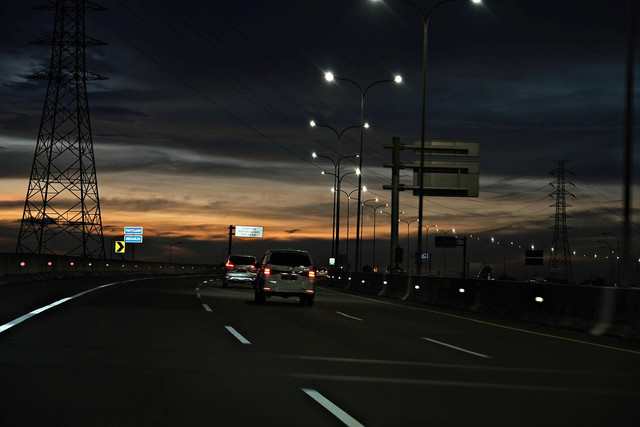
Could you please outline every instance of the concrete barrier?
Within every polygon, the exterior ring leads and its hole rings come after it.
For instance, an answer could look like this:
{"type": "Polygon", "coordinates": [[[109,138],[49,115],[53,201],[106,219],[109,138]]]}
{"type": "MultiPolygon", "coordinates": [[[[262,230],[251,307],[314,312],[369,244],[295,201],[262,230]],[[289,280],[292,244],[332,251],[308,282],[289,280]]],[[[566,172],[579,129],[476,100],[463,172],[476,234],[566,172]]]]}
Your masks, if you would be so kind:
{"type": "Polygon", "coordinates": [[[350,273],[350,286],[345,286],[343,282],[333,282],[331,286],[337,286],[353,292],[379,295],[380,296],[436,306],[474,311],[560,327],[584,330],[598,335],[606,333],[632,339],[640,339],[640,288],[619,288],[546,283],[484,280],[446,277],[414,276],[403,274],[361,273],[350,273]]]}
{"type": "Polygon", "coordinates": [[[137,261],[125,261],[105,259],[95,259],[56,255],[0,253],[0,284],[56,278],[101,275],[147,275],[192,274],[216,274],[220,272],[220,267],[212,265],[176,263],[168,263],[137,261]]]}

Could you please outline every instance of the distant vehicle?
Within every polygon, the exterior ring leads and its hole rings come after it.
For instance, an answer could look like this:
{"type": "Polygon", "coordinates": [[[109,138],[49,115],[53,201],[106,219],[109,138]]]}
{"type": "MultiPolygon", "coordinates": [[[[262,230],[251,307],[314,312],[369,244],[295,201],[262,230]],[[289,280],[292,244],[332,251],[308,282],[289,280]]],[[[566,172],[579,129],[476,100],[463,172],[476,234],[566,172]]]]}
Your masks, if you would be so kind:
{"type": "Polygon", "coordinates": [[[310,255],[307,251],[288,249],[284,250],[268,250],[263,257],[255,284],[255,302],[264,303],[268,297],[274,296],[287,297],[293,296],[298,297],[301,305],[312,306],[314,302],[316,273],[310,255]]]}
{"type": "Polygon", "coordinates": [[[319,267],[315,269],[316,273],[316,277],[326,277],[328,273],[328,269],[325,267],[319,267]]]}
{"type": "Polygon", "coordinates": [[[229,283],[237,282],[239,283],[254,284],[257,276],[257,261],[255,257],[251,255],[233,254],[229,256],[224,268],[223,287],[227,287],[229,283]]]}
{"type": "Polygon", "coordinates": [[[480,271],[477,276],[479,279],[488,280],[493,280],[495,279],[493,269],[489,266],[484,266],[480,271]]]}

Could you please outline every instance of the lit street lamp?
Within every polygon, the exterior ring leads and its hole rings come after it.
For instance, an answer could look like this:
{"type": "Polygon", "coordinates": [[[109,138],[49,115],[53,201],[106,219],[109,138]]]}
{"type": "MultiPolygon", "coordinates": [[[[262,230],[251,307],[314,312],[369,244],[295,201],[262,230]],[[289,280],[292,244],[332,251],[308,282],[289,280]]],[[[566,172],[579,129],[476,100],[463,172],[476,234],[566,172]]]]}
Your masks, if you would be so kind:
{"type": "MultiPolygon", "coordinates": [[[[388,207],[388,204],[380,205],[373,207],[375,206],[368,205],[365,201],[364,206],[372,208],[373,212],[373,251],[372,264],[372,268],[376,269],[376,215],[375,215],[377,210],[382,207],[388,207]]],[[[375,201],[377,202],[378,200],[376,197],[375,201]]]]}
{"type": "Polygon", "coordinates": [[[407,221],[409,220],[399,219],[399,222],[403,222],[407,224],[407,251],[406,256],[407,262],[406,260],[407,266],[407,274],[409,271],[409,264],[410,244],[410,224],[419,220],[415,220],[407,221]]]}
{"type": "MultiPolygon", "coordinates": [[[[428,270],[429,275],[431,272],[431,257],[429,253],[429,244],[428,237],[429,229],[433,227],[437,228],[437,224],[426,226],[422,225],[421,227],[420,224],[420,220],[419,223],[419,228],[423,228],[422,227],[426,228],[426,247],[425,251],[427,255],[428,259],[427,258],[428,270]]],[[[418,247],[417,251],[420,251],[420,247],[418,247]]]]}
{"type": "Polygon", "coordinates": [[[612,233],[611,233],[606,232],[601,234],[606,235],[607,235],[611,236],[615,238],[617,243],[616,261],[617,279],[617,285],[621,285],[620,278],[620,240],[618,236],[612,233]]]}
{"type": "MultiPolygon", "coordinates": [[[[333,202],[332,247],[331,251],[333,258],[338,257],[339,252],[340,203],[340,199],[338,196],[341,186],[342,178],[351,173],[357,173],[357,171],[347,173],[341,176],[340,175],[340,164],[343,159],[359,157],[356,155],[339,157],[337,161],[327,156],[318,155],[313,151],[312,156],[314,158],[325,158],[332,162],[334,166],[334,173],[330,173],[323,170],[321,174],[332,175],[334,178],[334,187],[337,191],[334,192],[333,202]]],[[[339,142],[343,132],[347,129],[353,128],[349,127],[339,134],[337,133],[339,142]]],[[[320,126],[316,124],[312,120],[312,126],[320,126]]],[[[326,127],[327,127],[335,131],[335,129],[324,125],[320,125],[326,127]]]]}
{"type": "MultiPolygon", "coordinates": [[[[423,198],[424,180],[424,166],[425,160],[424,156],[425,142],[426,112],[426,94],[427,72],[427,59],[428,37],[428,31],[430,18],[433,12],[441,5],[455,1],[470,1],[475,4],[481,3],[481,0],[443,0],[431,7],[426,13],[416,4],[412,1],[408,0],[401,0],[414,8],[419,14],[423,21],[423,28],[422,79],[422,103],[421,126],[421,148],[419,174],[419,216],[418,220],[419,226],[417,249],[417,253],[421,253],[422,247],[423,208],[424,204],[423,198]]],[[[417,256],[416,261],[417,273],[420,274],[421,270],[421,256],[417,256]]],[[[371,0],[374,1],[381,1],[379,0],[371,0]]]]}
{"type": "MultiPolygon", "coordinates": [[[[402,77],[398,75],[391,79],[380,80],[372,83],[364,89],[358,83],[353,80],[346,78],[334,76],[330,71],[325,74],[325,79],[330,82],[337,80],[345,81],[354,85],[360,91],[360,136],[359,159],[359,170],[362,171],[363,167],[362,161],[363,157],[364,127],[365,127],[364,118],[364,102],[367,92],[374,86],[381,83],[393,82],[398,83],[402,83],[402,77]]],[[[356,271],[360,270],[359,260],[360,246],[360,221],[361,203],[362,197],[361,193],[362,185],[362,175],[359,175],[358,184],[358,198],[356,236],[356,271]]]]}
{"type": "MultiPolygon", "coordinates": [[[[610,283],[609,281],[610,286],[617,286],[614,282],[614,266],[613,259],[614,251],[612,246],[610,242],[599,240],[596,242],[606,244],[609,250],[609,254],[610,274],[610,283]]],[[[607,248],[605,247],[603,246],[603,248],[607,248]]]]}
{"type": "MultiPolygon", "coordinates": [[[[338,191],[347,195],[347,238],[346,259],[346,267],[348,267],[349,263],[348,258],[349,260],[349,243],[350,221],[350,201],[352,197],[351,197],[354,192],[358,191],[358,189],[355,189],[350,192],[347,192],[343,190],[338,191]]],[[[361,190],[366,192],[366,187],[365,187],[361,190]]],[[[332,189],[333,192],[336,189],[332,189]]],[[[337,197],[340,197],[339,193],[337,197]]]]}
{"type": "MultiPolygon", "coordinates": [[[[446,274],[446,249],[448,248],[443,248],[443,262],[444,260],[443,269],[443,276],[447,275],[446,274]]],[[[453,230],[438,230],[436,231],[443,232],[446,237],[448,233],[451,232],[455,233],[455,228],[451,229],[453,230]]]]}

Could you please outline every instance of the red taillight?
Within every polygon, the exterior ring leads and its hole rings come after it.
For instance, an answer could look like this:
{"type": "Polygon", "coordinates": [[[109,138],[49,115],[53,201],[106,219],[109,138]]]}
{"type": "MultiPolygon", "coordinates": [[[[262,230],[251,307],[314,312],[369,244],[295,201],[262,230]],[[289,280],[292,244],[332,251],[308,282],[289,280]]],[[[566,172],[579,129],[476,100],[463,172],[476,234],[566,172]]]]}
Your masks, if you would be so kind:
{"type": "Polygon", "coordinates": [[[265,267],[264,270],[264,275],[266,276],[270,276],[271,272],[270,268],[269,267],[265,267]]]}
{"type": "Polygon", "coordinates": [[[316,274],[314,270],[309,270],[308,275],[309,278],[314,279],[316,276],[316,274]]]}
{"type": "Polygon", "coordinates": [[[234,264],[230,261],[228,261],[225,265],[225,266],[227,269],[231,269],[234,268],[234,264]]]}

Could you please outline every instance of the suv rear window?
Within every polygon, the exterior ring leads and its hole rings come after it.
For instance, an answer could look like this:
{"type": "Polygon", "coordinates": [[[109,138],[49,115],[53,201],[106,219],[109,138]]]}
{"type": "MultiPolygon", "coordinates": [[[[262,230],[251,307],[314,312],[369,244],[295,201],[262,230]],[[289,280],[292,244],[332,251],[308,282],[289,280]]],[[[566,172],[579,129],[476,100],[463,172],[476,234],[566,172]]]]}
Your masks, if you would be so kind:
{"type": "Polygon", "coordinates": [[[311,262],[309,256],[304,253],[278,252],[273,252],[270,257],[269,262],[274,265],[295,266],[303,266],[307,267],[311,266],[311,262]]]}
{"type": "Polygon", "coordinates": [[[229,258],[233,264],[238,265],[250,265],[255,263],[256,262],[255,258],[247,256],[243,256],[233,255],[229,258]]]}

